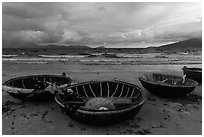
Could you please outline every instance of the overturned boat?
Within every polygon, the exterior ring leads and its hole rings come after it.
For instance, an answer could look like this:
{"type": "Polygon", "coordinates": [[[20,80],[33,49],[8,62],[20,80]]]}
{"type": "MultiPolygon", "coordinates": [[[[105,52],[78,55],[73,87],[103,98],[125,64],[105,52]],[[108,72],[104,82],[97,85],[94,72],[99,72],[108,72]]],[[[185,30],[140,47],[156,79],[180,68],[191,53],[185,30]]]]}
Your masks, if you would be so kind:
{"type": "Polygon", "coordinates": [[[145,95],[143,91],[136,85],[121,81],[90,81],[72,85],[68,87],[66,91],[62,93],[58,92],[55,96],[55,100],[59,106],[67,115],[76,120],[84,123],[96,125],[105,125],[110,124],[124,120],[134,116],[138,113],[142,106],[145,100],[145,95]]]}
{"type": "Polygon", "coordinates": [[[143,76],[139,77],[139,79],[144,88],[148,90],[150,92],[160,97],[169,98],[185,96],[187,94],[188,94],[193,91],[196,86],[198,86],[198,84],[196,81],[183,77],[173,75],[156,73],[152,73],[150,74],[144,74],[143,76]]]}
{"type": "Polygon", "coordinates": [[[197,81],[198,83],[202,83],[202,68],[188,68],[185,66],[181,69],[183,70],[183,74],[187,76],[186,77],[197,81]]]}
{"type": "Polygon", "coordinates": [[[31,75],[29,76],[25,76],[14,78],[11,79],[5,82],[2,87],[2,90],[5,91],[12,96],[19,99],[26,100],[43,100],[41,101],[47,100],[54,99],[54,92],[60,90],[71,84],[71,80],[70,78],[63,75],[31,75]]]}

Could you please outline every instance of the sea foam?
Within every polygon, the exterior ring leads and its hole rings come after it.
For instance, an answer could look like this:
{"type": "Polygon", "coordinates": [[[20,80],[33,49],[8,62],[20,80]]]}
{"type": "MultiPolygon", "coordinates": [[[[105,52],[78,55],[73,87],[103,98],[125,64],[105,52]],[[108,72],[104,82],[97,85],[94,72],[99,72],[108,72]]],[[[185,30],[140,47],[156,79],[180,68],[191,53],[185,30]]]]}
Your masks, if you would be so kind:
{"type": "Polygon", "coordinates": [[[66,58],[2,58],[2,61],[12,61],[10,62],[15,61],[13,62],[17,61],[20,62],[18,61],[25,62],[30,62],[45,61],[67,61],[70,59],[66,58]]]}
{"type": "Polygon", "coordinates": [[[16,57],[19,55],[2,55],[3,58],[16,57]]]}
{"type": "Polygon", "coordinates": [[[79,58],[88,57],[85,55],[38,55],[39,57],[46,58],[79,58]]]}

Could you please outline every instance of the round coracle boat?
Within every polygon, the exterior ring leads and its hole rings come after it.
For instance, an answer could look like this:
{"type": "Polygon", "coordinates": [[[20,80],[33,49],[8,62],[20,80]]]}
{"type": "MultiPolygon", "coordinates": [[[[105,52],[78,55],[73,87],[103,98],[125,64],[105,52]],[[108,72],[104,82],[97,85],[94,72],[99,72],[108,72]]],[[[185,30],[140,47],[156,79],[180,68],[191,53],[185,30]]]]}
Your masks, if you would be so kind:
{"type": "Polygon", "coordinates": [[[28,76],[24,76],[15,78],[13,78],[5,82],[2,87],[2,90],[5,91],[12,96],[19,99],[26,100],[47,100],[54,99],[54,92],[66,87],[70,85],[71,84],[71,80],[69,77],[58,75],[32,75],[28,76]]]}
{"type": "Polygon", "coordinates": [[[72,85],[67,88],[67,90],[62,93],[58,92],[55,96],[55,100],[60,107],[67,115],[76,120],[88,124],[99,125],[103,125],[112,124],[116,122],[122,121],[134,116],[138,113],[142,106],[145,100],[145,95],[143,91],[137,86],[133,84],[121,81],[88,81],[90,82],[85,82],[77,84],[72,85]]]}
{"type": "Polygon", "coordinates": [[[186,77],[197,81],[198,83],[202,83],[202,68],[188,68],[185,66],[181,69],[183,70],[183,74],[187,76],[186,77]]]}
{"type": "Polygon", "coordinates": [[[187,94],[188,94],[193,91],[198,84],[196,81],[183,77],[173,75],[156,73],[152,73],[150,74],[145,74],[139,78],[140,81],[144,88],[148,90],[150,92],[160,97],[169,98],[179,97],[184,96],[187,94]]]}

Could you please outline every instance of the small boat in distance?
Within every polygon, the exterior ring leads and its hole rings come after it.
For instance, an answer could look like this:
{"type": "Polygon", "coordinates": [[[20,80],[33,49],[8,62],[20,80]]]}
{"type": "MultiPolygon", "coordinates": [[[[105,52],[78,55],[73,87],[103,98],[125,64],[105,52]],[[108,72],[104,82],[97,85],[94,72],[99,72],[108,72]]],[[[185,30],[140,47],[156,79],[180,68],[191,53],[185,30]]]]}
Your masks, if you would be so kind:
{"type": "Polygon", "coordinates": [[[185,65],[182,69],[183,71],[184,76],[186,73],[186,77],[197,81],[198,83],[202,83],[202,68],[187,68],[185,65]]]}
{"type": "Polygon", "coordinates": [[[60,90],[56,88],[62,88],[67,86],[71,84],[71,80],[70,78],[65,76],[66,75],[28,75],[30,76],[25,76],[14,78],[11,79],[5,82],[2,87],[2,90],[5,91],[12,96],[19,99],[26,100],[39,101],[44,101],[54,99],[54,90],[60,90]]]}
{"type": "Polygon", "coordinates": [[[62,93],[58,92],[55,96],[55,100],[59,106],[67,115],[76,120],[87,124],[98,125],[105,125],[112,124],[117,122],[122,121],[134,116],[138,113],[142,106],[145,100],[145,95],[143,91],[137,86],[133,84],[121,81],[115,81],[94,81],[84,82],[67,87],[68,89],[62,93]]]}
{"type": "Polygon", "coordinates": [[[178,76],[166,74],[154,73],[150,73],[152,74],[144,74],[143,76],[139,77],[139,79],[144,88],[148,90],[150,92],[160,97],[167,98],[171,98],[184,96],[187,94],[188,94],[193,91],[196,86],[198,86],[198,84],[196,81],[186,78],[178,76]]]}

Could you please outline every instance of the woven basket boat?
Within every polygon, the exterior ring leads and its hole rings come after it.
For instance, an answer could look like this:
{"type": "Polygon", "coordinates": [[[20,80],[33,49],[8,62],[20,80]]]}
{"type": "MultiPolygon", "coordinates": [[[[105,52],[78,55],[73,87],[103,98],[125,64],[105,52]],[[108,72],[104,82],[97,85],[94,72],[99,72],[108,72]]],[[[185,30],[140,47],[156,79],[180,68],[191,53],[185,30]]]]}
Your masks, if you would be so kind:
{"type": "Polygon", "coordinates": [[[197,81],[198,83],[202,83],[202,68],[187,68],[185,65],[182,69],[183,71],[184,76],[186,73],[186,77],[197,81]]]}
{"type": "Polygon", "coordinates": [[[51,86],[47,83],[55,83],[57,87],[63,86],[61,87],[65,86],[65,87],[70,85],[71,83],[71,79],[68,77],[66,77],[58,75],[31,75],[29,76],[25,76],[14,78],[11,79],[5,82],[2,87],[2,90],[5,91],[12,96],[19,99],[26,100],[47,100],[54,99],[54,94],[51,90],[51,87],[48,86],[51,86]]]}
{"type": "Polygon", "coordinates": [[[187,78],[185,78],[185,82],[183,84],[183,78],[179,76],[170,75],[166,74],[154,73],[150,73],[152,74],[145,74],[139,78],[140,81],[144,88],[148,90],[150,92],[160,97],[169,98],[179,97],[184,96],[187,94],[188,94],[194,90],[194,88],[199,84],[195,81],[187,78]]]}
{"type": "Polygon", "coordinates": [[[87,124],[100,125],[105,125],[110,124],[124,120],[134,116],[138,113],[142,106],[145,100],[145,95],[143,91],[136,85],[121,81],[88,81],[90,82],[85,82],[77,84],[72,85],[68,87],[74,93],[71,95],[73,96],[67,95],[67,91],[63,94],[58,92],[55,96],[55,100],[61,109],[67,113],[67,115],[76,120],[87,124]],[[72,95],[78,95],[77,97],[72,95]]]}

